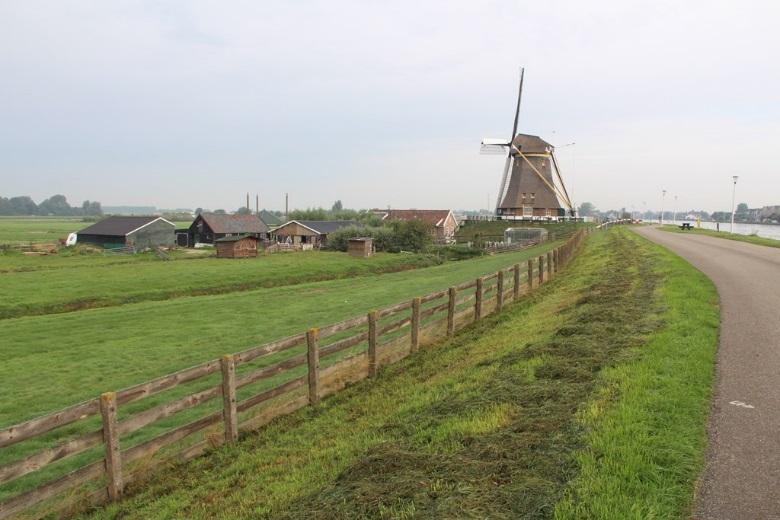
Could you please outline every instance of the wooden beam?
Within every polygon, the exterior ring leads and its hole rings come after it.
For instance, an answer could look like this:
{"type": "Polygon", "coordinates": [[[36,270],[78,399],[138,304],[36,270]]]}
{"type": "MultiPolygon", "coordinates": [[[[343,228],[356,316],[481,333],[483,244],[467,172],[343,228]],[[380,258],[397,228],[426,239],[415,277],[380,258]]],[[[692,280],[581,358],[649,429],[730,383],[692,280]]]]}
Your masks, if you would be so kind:
{"type": "Polygon", "coordinates": [[[121,498],[123,490],[122,469],[121,455],[117,422],[117,406],[116,393],[112,392],[101,394],[100,401],[100,406],[103,428],[103,439],[105,446],[105,469],[107,480],[107,491],[110,500],[115,501],[121,498]]]}
{"type": "Polygon", "coordinates": [[[237,441],[238,437],[238,427],[236,403],[236,382],[235,361],[233,355],[227,354],[221,358],[222,378],[223,414],[225,442],[230,443],[237,441]]]}
{"type": "Polygon", "coordinates": [[[319,352],[318,348],[319,332],[318,328],[312,328],[306,333],[307,345],[308,378],[309,394],[309,403],[313,405],[317,404],[320,399],[319,361],[319,352]]]}

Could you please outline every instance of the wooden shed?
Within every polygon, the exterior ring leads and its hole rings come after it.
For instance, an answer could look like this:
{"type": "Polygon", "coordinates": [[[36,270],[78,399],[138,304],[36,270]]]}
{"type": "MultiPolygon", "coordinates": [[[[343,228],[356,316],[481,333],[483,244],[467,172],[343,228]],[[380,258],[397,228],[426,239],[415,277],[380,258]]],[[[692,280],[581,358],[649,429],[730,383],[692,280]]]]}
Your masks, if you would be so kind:
{"type": "Polygon", "coordinates": [[[110,216],[77,232],[77,242],[99,245],[108,249],[126,248],[135,251],[139,251],[161,247],[170,248],[175,246],[174,224],[161,217],[153,216],[110,216]]]}
{"type": "Polygon", "coordinates": [[[373,239],[370,237],[349,238],[347,251],[350,256],[361,257],[365,257],[365,258],[373,256],[374,252],[373,239]]]}
{"type": "Polygon", "coordinates": [[[232,236],[226,237],[215,240],[218,258],[245,258],[256,257],[258,253],[258,239],[252,235],[244,234],[246,235],[232,236]]]}

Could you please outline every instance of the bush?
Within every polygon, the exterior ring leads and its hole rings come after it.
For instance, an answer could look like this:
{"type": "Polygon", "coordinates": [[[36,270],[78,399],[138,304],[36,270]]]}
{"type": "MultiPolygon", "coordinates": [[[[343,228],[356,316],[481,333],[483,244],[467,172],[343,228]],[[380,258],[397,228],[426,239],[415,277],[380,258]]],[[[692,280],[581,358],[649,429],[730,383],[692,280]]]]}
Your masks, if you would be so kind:
{"type": "Polygon", "coordinates": [[[381,252],[398,252],[402,251],[425,252],[431,245],[433,240],[429,225],[420,221],[396,221],[385,227],[350,227],[341,229],[328,235],[327,249],[337,251],[347,251],[349,239],[359,237],[373,237],[375,250],[381,252]]]}

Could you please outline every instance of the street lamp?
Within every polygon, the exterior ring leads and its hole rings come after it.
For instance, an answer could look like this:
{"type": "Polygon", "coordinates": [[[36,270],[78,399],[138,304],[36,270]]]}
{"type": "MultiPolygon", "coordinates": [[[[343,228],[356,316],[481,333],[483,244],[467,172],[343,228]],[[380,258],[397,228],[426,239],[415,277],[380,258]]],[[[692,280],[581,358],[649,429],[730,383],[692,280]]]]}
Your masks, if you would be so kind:
{"type": "Polygon", "coordinates": [[[674,197],[674,205],[673,220],[673,224],[677,225],[676,224],[677,203],[678,197],[676,194],[674,197]]]}
{"type": "Polygon", "coordinates": [[[662,189],[662,196],[661,209],[659,219],[659,224],[663,225],[664,204],[665,196],[667,192],[668,191],[664,189],[663,191],[662,189]]]}
{"type": "Polygon", "coordinates": [[[733,179],[732,204],[731,221],[730,231],[733,235],[733,230],[735,214],[735,193],[738,176],[734,174],[733,179]]]}

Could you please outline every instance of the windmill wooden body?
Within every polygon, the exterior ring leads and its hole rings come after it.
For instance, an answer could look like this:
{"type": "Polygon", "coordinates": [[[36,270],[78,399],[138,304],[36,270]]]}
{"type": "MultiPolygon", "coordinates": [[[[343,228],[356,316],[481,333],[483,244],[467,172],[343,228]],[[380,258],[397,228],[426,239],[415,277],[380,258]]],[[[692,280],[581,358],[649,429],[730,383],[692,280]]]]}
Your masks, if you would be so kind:
{"type": "Polygon", "coordinates": [[[554,146],[537,136],[517,133],[520,104],[522,95],[524,71],[521,69],[520,85],[511,140],[491,139],[482,139],[482,153],[505,153],[507,157],[495,208],[497,218],[509,220],[558,220],[575,217],[575,212],[559,170],[554,152],[554,146]]]}

